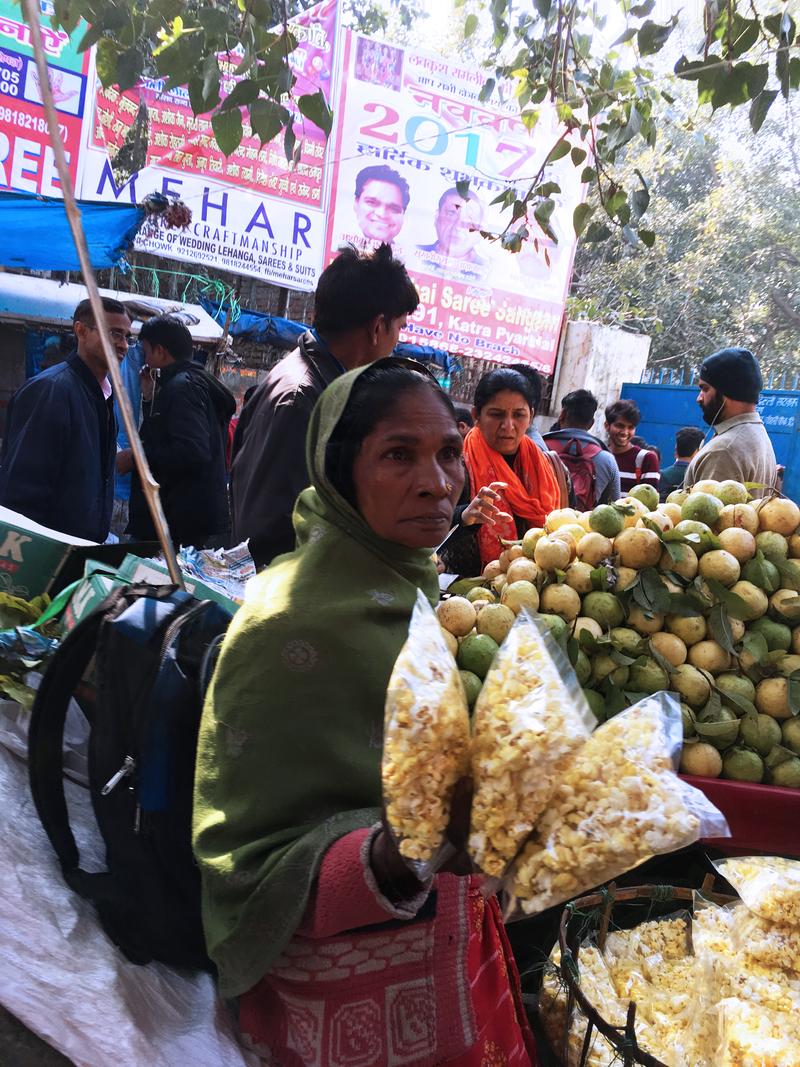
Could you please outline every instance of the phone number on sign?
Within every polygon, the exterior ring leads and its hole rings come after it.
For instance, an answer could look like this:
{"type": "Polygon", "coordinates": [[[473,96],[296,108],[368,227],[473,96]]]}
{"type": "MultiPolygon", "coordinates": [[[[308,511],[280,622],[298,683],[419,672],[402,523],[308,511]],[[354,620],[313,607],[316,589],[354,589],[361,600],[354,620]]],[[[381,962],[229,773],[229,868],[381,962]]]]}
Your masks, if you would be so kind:
{"type": "MultiPolygon", "coordinates": [[[[44,134],[48,134],[48,126],[45,117],[33,116],[19,112],[11,108],[4,107],[0,107],[0,120],[10,123],[31,131],[44,134]]],[[[66,126],[59,125],[59,130],[63,139],[66,140],[70,134],[66,126]]]]}

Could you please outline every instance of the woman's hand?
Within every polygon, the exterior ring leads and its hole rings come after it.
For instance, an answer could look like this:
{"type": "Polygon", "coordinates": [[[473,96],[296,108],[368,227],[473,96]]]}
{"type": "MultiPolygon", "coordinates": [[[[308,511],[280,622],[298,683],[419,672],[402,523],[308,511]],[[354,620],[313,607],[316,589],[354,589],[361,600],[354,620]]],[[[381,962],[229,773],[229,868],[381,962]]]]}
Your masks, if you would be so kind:
{"type": "Polygon", "coordinates": [[[500,491],[507,488],[507,483],[497,481],[481,488],[462,514],[461,521],[462,525],[485,524],[494,525],[498,519],[512,520],[512,516],[508,513],[501,511],[497,504],[501,499],[500,491]]]}
{"type": "MultiPolygon", "coordinates": [[[[370,859],[370,865],[383,895],[394,902],[412,898],[425,890],[426,886],[421,882],[407,862],[401,855],[388,828],[384,827],[373,840],[370,859]]],[[[443,844],[447,852],[447,858],[437,873],[451,873],[464,876],[473,872],[473,865],[466,851],[469,833],[473,788],[473,780],[469,777],[462,777],[455,785],[451,802],[451,813],[443,844]]]]}

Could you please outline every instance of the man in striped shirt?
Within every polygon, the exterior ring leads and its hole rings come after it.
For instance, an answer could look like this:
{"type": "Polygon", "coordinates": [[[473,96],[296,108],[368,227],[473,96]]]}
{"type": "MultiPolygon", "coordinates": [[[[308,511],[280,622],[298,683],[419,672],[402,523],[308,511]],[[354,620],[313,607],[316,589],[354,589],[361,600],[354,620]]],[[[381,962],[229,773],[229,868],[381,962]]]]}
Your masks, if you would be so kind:
{"type": "Polygon", "coordinates": [[[639,409],[635,402],[628,400],[618,400],[607,407],[605,413],[606,421],[605,426],[610,450],[619,466],[621,492],[623,497],[629,494],[634,485],[642,483],[651,485],[658,491],[660,480],[660,464],[655,452],[635,446],[631,442],[641,418],[639,409]]]}

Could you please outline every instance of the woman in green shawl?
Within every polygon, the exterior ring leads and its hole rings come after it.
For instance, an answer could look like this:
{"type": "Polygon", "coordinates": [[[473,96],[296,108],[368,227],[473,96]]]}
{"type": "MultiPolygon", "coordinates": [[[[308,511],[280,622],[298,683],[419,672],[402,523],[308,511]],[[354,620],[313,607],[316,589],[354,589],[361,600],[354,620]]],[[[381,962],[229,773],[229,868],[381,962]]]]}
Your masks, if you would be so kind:
{"type": "Polygon", "coordinates": [[[268,1063],[288,1067],[376,1067],[391,1064],[525,1067],[535,1061],[519,998],[517,978],[494,900],[484,901],[477,879],[444,873],[423,885],[405,865],[381,824],[381,760],[384,701],[390,673],[406,635],[418,588],[435,604],[439,586],[430,551],[448,532],[463,482],[461,443],[451,402],[427,372],[409,361],[390,359],[344,375],[327,388],[313,412],[306,445],[312,486],[299,496],[293,517],[298,547],[254,579],[225,639],[200,726],[195,798],[195,852],[202,872],[204,920],[209,953],[218,967],[221,994],[238,997],[241,1028],[268,1063]]]}

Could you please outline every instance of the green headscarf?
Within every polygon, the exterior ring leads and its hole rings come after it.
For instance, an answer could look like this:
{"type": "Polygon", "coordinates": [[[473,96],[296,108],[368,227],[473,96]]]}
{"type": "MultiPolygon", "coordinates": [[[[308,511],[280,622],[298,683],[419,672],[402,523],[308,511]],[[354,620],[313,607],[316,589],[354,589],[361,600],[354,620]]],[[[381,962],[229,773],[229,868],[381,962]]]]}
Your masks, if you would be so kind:
{"type": "Polygon", "coordinates": [[[405,640],[418,587],[435,604],[439,585],[429,550],[411,550],[378,538],[357,512],[336,491],[325,476],[325,449],[363,369],[345,374],[325,389],[312,415],[307,440],[307,461],[313,485],[299,496],[293,517],[298,547],[251,581],[246,602],[233,618],[207,698],[199,735],[194,810],[194,848],[202,872],[204,924],[209,953],[218,967],[221,994],[237,996],[254,986],[272,966],[301,922],[323,855],[335,840],[380,819],[382,734],[385,693],[394,662],[405,640]]]}

